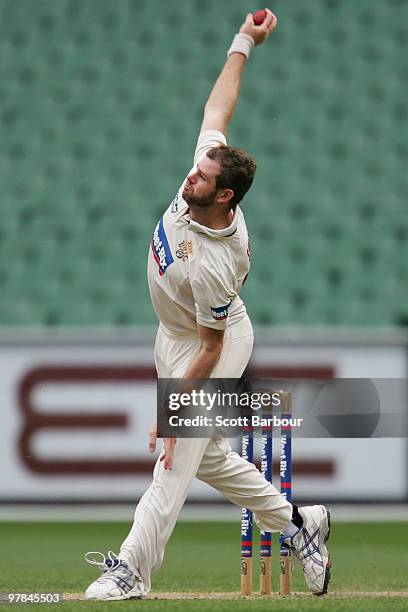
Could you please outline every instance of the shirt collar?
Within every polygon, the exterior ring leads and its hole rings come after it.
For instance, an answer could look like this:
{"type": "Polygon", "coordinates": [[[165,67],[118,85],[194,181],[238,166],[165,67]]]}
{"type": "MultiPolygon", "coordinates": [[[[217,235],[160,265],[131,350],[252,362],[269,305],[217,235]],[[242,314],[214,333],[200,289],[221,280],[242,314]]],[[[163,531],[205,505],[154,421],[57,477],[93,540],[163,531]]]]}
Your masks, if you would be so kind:
{"type": "Polygon", "coordinates": [[[188,224],[188,229],[191,231],[204,234],[212,238],[219,238],[228,237],[232,235],[236,232],[237,228],[239,211],[239,207],[237,207],[235,211],[233,219],[231,223],[228,227],[221,229],[216,230],[200,224],[195,221],[191,219],[189,213],[185,213],[183,216],[185,220],[188,224]]]}

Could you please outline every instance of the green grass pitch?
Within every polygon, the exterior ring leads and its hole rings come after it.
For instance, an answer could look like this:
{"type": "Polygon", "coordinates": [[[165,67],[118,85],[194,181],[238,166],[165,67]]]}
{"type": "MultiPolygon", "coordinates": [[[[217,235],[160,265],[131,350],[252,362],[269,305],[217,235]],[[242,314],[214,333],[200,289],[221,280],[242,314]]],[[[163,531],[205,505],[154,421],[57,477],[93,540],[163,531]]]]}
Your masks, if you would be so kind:
{"type": "MultiPolygon", "coordinates": [[[[176,611],[222,611],[253,610],[258,612],[269,609],[305,611],[316,610],[408,610],[408,531],[406,523],[336,523],[334,518],[331,537],[329,542],[333,564],[330,591],[360,593],[377,592],[379,596],[273,599],[260,598],[233,600],[149,600],[102,603],[82,601],[66,601],[56,609],[74,611],[81,610],[146,609],[176,611]],[[405,595],[391,597],[384,594],[403,591],[405,595]]],[[[90,550],[116,550],[127,533],[129,525],[122,523],[75,523],[0,523],[1,560],[0,592],[54,592],[81,593],[98,574],[98,569],[83,562],[83,554],[90,550]]],[[[202,592],[206,593],[238,591],[240,566],[240,523],[211,523],[181,522],[177,526],[167,548],[164,564],[153,580],[153,592],[202,592]]],[[[295,565],[293,591],[306,591],[300,566],[295,565]]],[[[56,604],[37,606],[27,604],[9,606],[15,610],[55,608],[56,604]]],[[[254,592],[258,587],[257,556],[254,571],[254,592]]],[[[278,560],[275,552],[275,590],[278,583],[278,560]]]]}

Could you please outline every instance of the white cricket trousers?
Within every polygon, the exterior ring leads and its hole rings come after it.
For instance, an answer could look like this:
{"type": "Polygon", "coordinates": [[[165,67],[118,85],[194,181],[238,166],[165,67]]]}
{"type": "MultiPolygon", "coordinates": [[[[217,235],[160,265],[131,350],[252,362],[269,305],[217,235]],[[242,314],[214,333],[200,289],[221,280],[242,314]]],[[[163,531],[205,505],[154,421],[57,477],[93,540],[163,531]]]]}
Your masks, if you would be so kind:
{"type": "MultiPolygon", "coordinates": [[[[249,463],[232,450],[227,439],[219,437],[208,439],[178,439],[175,446],[173,470],[164,470],[163,463],[158,459],[155,466],[152,483],[141,499],[136,509],[132,528],[121,547],[119,555],[143,581],[145,595],[151,589],[151,574],[159,568],[163,560],[165,546],[173,530],[179,513],[185,501],[192,479],[196,477],[214,487],[233,503],[252,510],[260,527],[268,531],[282,531],[291,520],[292,507],[272,484],[267,482],[253,464],[249,463]]],[[[249,318],[245,317],[242,321],[228,328],[225,333],[221,356],[212,374],[216,378],[240,378],[249,360],[253,344],[253,330],[249,318]]],[[[199,350],[198,338],[179,339],[171,336],[159,326],[155,348],[155,361],[159,378],[181,378],[192,359],[199,350]]]]}

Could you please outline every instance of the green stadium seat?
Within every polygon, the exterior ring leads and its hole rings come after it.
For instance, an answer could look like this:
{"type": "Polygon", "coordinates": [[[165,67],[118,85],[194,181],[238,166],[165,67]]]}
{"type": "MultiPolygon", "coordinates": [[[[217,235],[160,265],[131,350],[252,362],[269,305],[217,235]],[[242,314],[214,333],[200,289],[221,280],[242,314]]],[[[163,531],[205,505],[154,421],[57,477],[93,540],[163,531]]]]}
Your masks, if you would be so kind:
{"type": "MultiPolygon", "coordinates": [[[[241,8],[235,0],[225,0],[223,19],[219,20],[220,2],[146,2],[131,0],[86,2],[23,0],[3,3],[0,43],[2,74],[0,85],[0,178],[3,192],[0,201],[0,325],[155,325],[146,287],[146,256],[153,229],[190,168],[204,103],[225,56],[226,45],[241,18],[241,8]]],[[[229,142],[248,149],[259,162],[256,182],[244,205],[252,246],[251,274],[242,292],[255,325],[399,325],[408,322],[407,263],[408,219],[406,209],[408,186],[405,175],[408,156],[406,141],[406,28],[408,3],[390,0],[372,8],[372,0],[317,1],[306,5],[300,0],[278,3],[279,24],[271,53],[254,53],[243,84],[239,106],[229,133],[229,142]],[[354,16],[351,28],[346,23],[351,10],[354,16]]]]}

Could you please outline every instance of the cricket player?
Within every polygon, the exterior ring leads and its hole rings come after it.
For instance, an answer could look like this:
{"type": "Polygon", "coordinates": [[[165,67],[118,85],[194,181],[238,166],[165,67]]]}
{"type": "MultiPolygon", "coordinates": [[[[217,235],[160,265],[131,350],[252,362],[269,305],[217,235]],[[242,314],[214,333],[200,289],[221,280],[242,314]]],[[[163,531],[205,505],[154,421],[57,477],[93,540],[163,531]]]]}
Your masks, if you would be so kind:
{"type": "MultiPolygon", "coordinates": [[[[240,378],[250,358],[253,342],[253,330],[239,293],[249,271],[249,251],[248,236],[243,214],[239,204],[253,183],[256,167],[255,161],[244,151],[227,145],[226,137],[228,125],[236,106],[243,72],[252,49],[263,43],[276,27],[277,18],[268,10],[262,25],[254,25],[253,16],[249,14],[229,48],[227,60],[205,106],[204,117],[194,156],[194,165],[156,227],[149,252],[148,281],[153,306],[160,322],[155,345],[155,362],[159,378],[201,379],[210,378],[240,378]]],[[[209,439],[165,439],[161,455],[154,468],[153,481],[136,508],[133,525],[118,554],[87,553],[86,560],[101,567],[103,573],[85,590],[88,599],[113,600],[144,597],[151,589],[151,576],[161,565],[166,544],[172,532],[192,481],[196,477],[214,487],[233,503],[252,510],[261,529],[272,532],[284,532],[286,545],[300,561],[308,587],[316,595],[327,592],[330,573],[330,562],[326,544],[330,531],[330,515],[324,506],[297,507],[286,501],[273,485],[266,481],[256,468],[232,451],[227,439],[215,436],[209,439]]],[[[157,432],[154,425],[150,434],[150,452],[155,451],[157,432]]]]}

